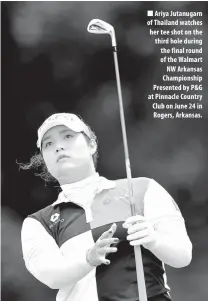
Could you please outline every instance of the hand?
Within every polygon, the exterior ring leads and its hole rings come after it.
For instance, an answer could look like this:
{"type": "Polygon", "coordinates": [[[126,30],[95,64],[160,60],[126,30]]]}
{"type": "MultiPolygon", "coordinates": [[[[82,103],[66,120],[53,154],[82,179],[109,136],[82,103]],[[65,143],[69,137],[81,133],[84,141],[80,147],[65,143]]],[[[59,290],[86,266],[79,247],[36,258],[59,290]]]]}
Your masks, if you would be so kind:
{"type": "Polygon", "coordinates": [[[110,253],[114,253],[118,250],[117,249],[116,247],[110,247],[111,244],[114,244],[119,242],[119,239],[117,238],[112,238],[116,230],[117,226],[115,223],[110,227],[110,229],[102,234],[91,249],[87,251],[87,260],[90,264],[94,266],[98,266],[102,264],[106,264],[106,265],[110,264],[110,261],[105,258],[106,254],[110,253]]]}
{"type": "Polygon", "coordinates": [[[154,228],[151,223],[147,221],[147,219],[143,216],[138,215],[127,218],[127,219],[123,225],[124,228],[128,229],[127,234],[128,232],[127,240],[131,241],[130,242],[130,245],[134,246],[139,245],[143,245],[145,248],[150,249],[154,247],[156,243],[156,234],[154,228]]]}

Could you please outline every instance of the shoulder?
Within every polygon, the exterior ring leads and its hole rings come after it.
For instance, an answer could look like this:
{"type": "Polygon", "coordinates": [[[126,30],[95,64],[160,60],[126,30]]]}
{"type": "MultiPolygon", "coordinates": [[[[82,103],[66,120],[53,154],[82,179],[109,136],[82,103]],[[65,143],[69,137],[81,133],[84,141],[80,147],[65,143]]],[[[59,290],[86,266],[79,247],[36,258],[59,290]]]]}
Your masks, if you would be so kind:
{"type": "Polygon", "coordinates": [[[153,179],[151,179],[149,183],[148,188],[145,195],[144,202],[144,212],[146,216],[155,217],[170,216],[168,217],[173,216],[182,217],[180,210],[177,204],[173,198],[165,188],[153,179]]]}
{"type": "Polygon", "coordinates": [[[170,197],[170,196],[165,188],[155,180],[153,179],[149,179],[147,194],[148,193],[161,195],[159,196],[166,196],[170,197]]]}
{"type": "Polygon", "coordinates": [[[45,229],[51,236],[54,236],[52,226],[56,220],[58,220],[60,215],[60,211],[59,206],[55,207],[51,205],[48,206],[42,209],[27,216],[24,220],[22,226],[22,235],[27,236],[29,235],[28,232],[32,232],[31,235],[37,235],[45,233],[45,229]]]}
{"type": "MultiPolygon", "coordinates": [[[[137,193],[141,194],[141,193],[145,194],[146,190],[147,191],[149,184],[151,180],[150,178],[144,177],[138,177],[136,178],[132,178],[132,183],[134,194],[138,194],[137,193]]],[[[116,186],[117,187],[127,187],[128,189],[128,180],[126,177],[125,179],[121,179],[115,180],[116,186]]]]}
{"type": "Polygon", "coordinates": [[[26,219],[27,221],[29,218],[31,224],[33,222],[31,221],[32,219],[34,224],[34,221],[38,221],[45,229],[51,233],[50,227],[53,222],[59,219],[60,213],[60,207],[58,206],[54,206],[50,205],[36,212],[29,215],[28,216],[26,219]]]}
{"type": "Polygon", "coordinates": [[[46,207],[41,209],[36,212],[29,215],[27,216],[29,217],[37,219],[46,218],[50,216],[56,211],[58,210],[53,207],[55,206],[50,205],[46,207]]]}
{"type": "MultiPolygon", "coordinates": [[[[167,194],[167,192],[158,182],[151,178],[145,177],[135,177],[137,178],[132,178],[132,183],[134,194],[140,193],[139,194],[143,193],[144,195],[148,190],[148,193],[152,192],[153,193],[158,192],[167,194]]],[[[116,185],[116,188],[128,188],[128,179],[126,178],[122,179],[118,179],[114,181],[116,185]]]]}
{"type": "MultiPolygon", "coordinates": [[[[144,186],[148,185],[151,179],[146,177],[135,177],[137,178],[132,178],[132,182],[134,186],[141,185],[139,186],[144,186]]],[[[123,184],[127,185],[128,183],[128,179],[126,178],[122,179],[119,179],[115,180],[116,185],[123,185],[123,184]]]]}

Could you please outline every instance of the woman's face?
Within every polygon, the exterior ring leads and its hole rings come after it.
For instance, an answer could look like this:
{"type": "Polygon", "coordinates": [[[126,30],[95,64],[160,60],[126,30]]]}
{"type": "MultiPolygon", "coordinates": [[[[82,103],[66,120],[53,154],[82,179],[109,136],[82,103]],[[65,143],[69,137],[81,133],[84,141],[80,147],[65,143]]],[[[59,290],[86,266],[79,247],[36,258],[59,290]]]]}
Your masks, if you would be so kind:
{"type": "Polygon", "coordinates": [[[86,138],[84,134],[75,132],[63,125],[59,125],[61,126],[56,126],[47,131],[43,137],[42,142],[42,154],[48,170],[54,178],[55,177],[59,182],[60,179],[65,178],[71,173],[82,169],[91,165],[93,161],[92,156],[96,150],[96,144],[91,142],[86,138]]]}

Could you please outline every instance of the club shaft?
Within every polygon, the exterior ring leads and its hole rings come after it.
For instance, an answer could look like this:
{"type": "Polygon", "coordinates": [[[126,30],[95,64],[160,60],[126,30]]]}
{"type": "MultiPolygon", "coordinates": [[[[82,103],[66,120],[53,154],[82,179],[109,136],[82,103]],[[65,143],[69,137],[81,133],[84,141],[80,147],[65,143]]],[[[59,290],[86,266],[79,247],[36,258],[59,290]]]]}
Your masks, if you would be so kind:
{"type": "MultiPolygon", "coordinates": [[[[122,96],[120,78],[118,62],[116,47],[114,47],[114,52],[113,50],[115,69],[117,86],[119,103],[119,108],[121,124],[123,140],[124,148],[125,161],[127,177],[129,193],[130,204],[131,208],[131,213],[132,215],[136,215],[136,211],[135,204],[133,197],[133,192],[132,179],[130,162],[129,155],[127,138],[125,120],[124,113],[122,96]]],[[[137,281],[138,285],[139,299],[141,301],[147,301],[147,298],[145,282],[143,264],[142,259],[141,250],[140,246],[134,246],[134,249],[136,265],[137,281]]]]}

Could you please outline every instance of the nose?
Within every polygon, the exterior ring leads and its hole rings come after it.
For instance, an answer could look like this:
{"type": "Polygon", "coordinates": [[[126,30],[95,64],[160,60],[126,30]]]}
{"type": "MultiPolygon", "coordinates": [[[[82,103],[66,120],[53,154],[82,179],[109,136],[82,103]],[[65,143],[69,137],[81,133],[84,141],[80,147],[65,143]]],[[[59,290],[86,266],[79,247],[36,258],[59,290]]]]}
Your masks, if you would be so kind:
{"type": "Polygon", "coordinates": [[[60,152],[58,151],[63,151],[64,149],[64,147],[62,146],[58,146],[57,144],[56,149],[56,153],[60,152]]]}

